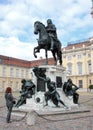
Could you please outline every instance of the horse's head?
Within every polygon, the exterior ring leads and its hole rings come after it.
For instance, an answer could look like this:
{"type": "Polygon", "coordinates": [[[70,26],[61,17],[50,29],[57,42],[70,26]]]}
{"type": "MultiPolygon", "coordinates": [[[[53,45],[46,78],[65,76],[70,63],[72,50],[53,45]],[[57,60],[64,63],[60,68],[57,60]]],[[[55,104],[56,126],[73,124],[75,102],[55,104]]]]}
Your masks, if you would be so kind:
{"type": "Polygon", "coordinates": [[[42,22],[36,21],[34,24],[34,34],[38,34],[38,31],[39,33],[42,29],[45,30],[45,28],[44,24],[40,23],[42,22]]]}
{"type": "Polygon", "coordinates": [[[34,34],[38,34],[39,28],[39,23],[41,22],[36,21],[34,24],[34,34]]]}

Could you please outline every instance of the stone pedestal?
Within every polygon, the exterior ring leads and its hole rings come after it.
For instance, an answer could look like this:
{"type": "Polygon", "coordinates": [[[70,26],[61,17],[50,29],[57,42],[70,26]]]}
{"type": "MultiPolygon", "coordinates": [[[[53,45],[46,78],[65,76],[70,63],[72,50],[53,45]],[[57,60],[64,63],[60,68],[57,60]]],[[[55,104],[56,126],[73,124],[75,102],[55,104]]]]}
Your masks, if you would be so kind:
{"type": "Polygon", "coordinates": [[[67,97],[64,93],[62,89],[62,85],[66,80],[66,69],[64,67],[60,66],[59,66],[41,65],[43,66],[38,66],[39,68],[47,70],[45,72],[46,77],[48,77],[53,81],[57,83],[57,92],[59,93],[60,97],[60,98],[64,103],[64,104],[68,106],[68,110],[63,105],[59,103],[60,107],[56,107],[51,100],[49,100],[48,105],[49,106],[44,106],[45,104],[45,99],[44,94],[47,90],[46,84],[42,82],[44,81],[43,80],[39,82],[39,79],[37,82],[37,77],[34,75],[33,68],[31,70],[31,77],[32,81],[36,86],[35,95],[31,96],[33,97],[29,99],[26,99],[26,104],[25,104],[21,106],[16,110],[21,111],[23,111],[27,113],[26,120],[28,125],[34,125],[35,123],[35,121],[37,114],[35,113],[39,112],[37,113],[41,112],[50,113],[54,112],[52,113],[57,113],[59,111],[66,111],[71,110],[71,108],[76,107],[78,107],[78,104],[74,104],[73,102],[73,98],[71,97],[67,97]]]}
{"type": "MultiPolygon", "coordinates": [[[[48,76],[51,80],[52,81],[56,82],[58,87],[58,88],[62,88],[62,84],[66,81],[66,68],[61,66],[47,65],[40,65],[42,66],[38,66],[38,68],[45,69],[46,70],[45,74],[47,78],[48,76]]],[[[46,91],[47,89],[47,88],[44,83],[44,81],[40,81],[40,80],[39,78],[39,82],[33,71],[33,68],[31,68],[31,78],[34,83],[35,83],[36,87],[37,85],[36,92],[39,91],[46,91]]]]}

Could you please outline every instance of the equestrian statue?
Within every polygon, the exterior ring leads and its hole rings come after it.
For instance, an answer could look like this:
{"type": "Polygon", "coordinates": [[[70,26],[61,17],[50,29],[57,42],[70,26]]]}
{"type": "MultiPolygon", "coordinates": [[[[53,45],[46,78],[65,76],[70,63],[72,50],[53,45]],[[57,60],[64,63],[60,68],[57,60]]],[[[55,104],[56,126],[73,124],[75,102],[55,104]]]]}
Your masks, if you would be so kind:
{"type": "Polygon", "coordinates": [[[36,59],[37,57],[36,53],[40,52],[40,49],[44,49],[45,51],[46,60],[46,64],[48,64],[48,56],[47,51],[51,51],[55,62],[55,66],[56,65],[58,60],[61,66],[62,64],[62,56],[61,47],[61,43],[58,39],[57,37],[56,28],[54,24],[52,24],[52,20],[50,19],[48,19],[47,22],[47,26],[45,27],[46,26],[42,23],[38,21],[37,20],[34,24],[34,34],[39,34],[39,37],[37,41],[38,41],[38,46],[34,48],[34,55],[36,59]]]}

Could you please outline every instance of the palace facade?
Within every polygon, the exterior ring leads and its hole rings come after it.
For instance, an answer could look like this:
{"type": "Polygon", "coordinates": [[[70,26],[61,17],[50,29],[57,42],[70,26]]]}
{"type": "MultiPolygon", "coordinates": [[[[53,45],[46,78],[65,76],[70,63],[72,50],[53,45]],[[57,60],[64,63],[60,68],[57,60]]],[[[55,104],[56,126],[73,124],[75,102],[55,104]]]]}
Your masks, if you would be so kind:
{"type": "Polygon", "coordinates": [[[71,78],[74,84],[75,84],[81,88],[83,88],[83,90],[88,90],[90,84],[93,84],[93,38],[89,38],[88,40],[84,40],[77,43],[69,44],[65,47],[62,49],[63,53],[63,66],[66,67],[67,73],[67,78],[71,78]]]}
{"type": "MultiPolygon", "coordinates": [[[[4,92],[6,87],[10,86],[11,88],[12,86],[13,91],[19,91],[21,87],[21,80],[24,79],[31,79],[31,73],[30,69],[33,67],[38,66],[36,65],[41,65],[45,63],[45,59],[36,60],[32,61],[28,61],[20,59],[10,57],[6,56],[0,55],[0,92],[4,92]]],[[[54,62],[52,58],[49,58],[49,64],[54,64],[54,62]]]]}

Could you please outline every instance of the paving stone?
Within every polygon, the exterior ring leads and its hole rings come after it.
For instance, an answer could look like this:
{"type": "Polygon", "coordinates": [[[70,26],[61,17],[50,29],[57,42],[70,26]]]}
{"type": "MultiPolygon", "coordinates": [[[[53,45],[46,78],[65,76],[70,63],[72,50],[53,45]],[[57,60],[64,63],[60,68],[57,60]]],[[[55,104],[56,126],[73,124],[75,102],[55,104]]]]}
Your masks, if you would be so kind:
{"type": "Polygon", "coordinates": [[[16,116],[12,115],[11,118],[11,123],[6,123],[6,119],[7,109],[6,109],[4,97],[0,98],[0,103],[1,101],[0,106],[0,130],[93,130],[93,92],[92,94],[90,93],[81,93],[80,98],[80,105],[83,105],[87,107],[90,112],[75,113],[73,114],[74,113],[66,114],[57,114],[55,115],[37,116],[35,125],[33,126],[28,126],[26,123],[26,118],[22,119],[21,118],[21,117],[16,116]],[[3,106],[5,107],[2,107],[3,106]]]}

